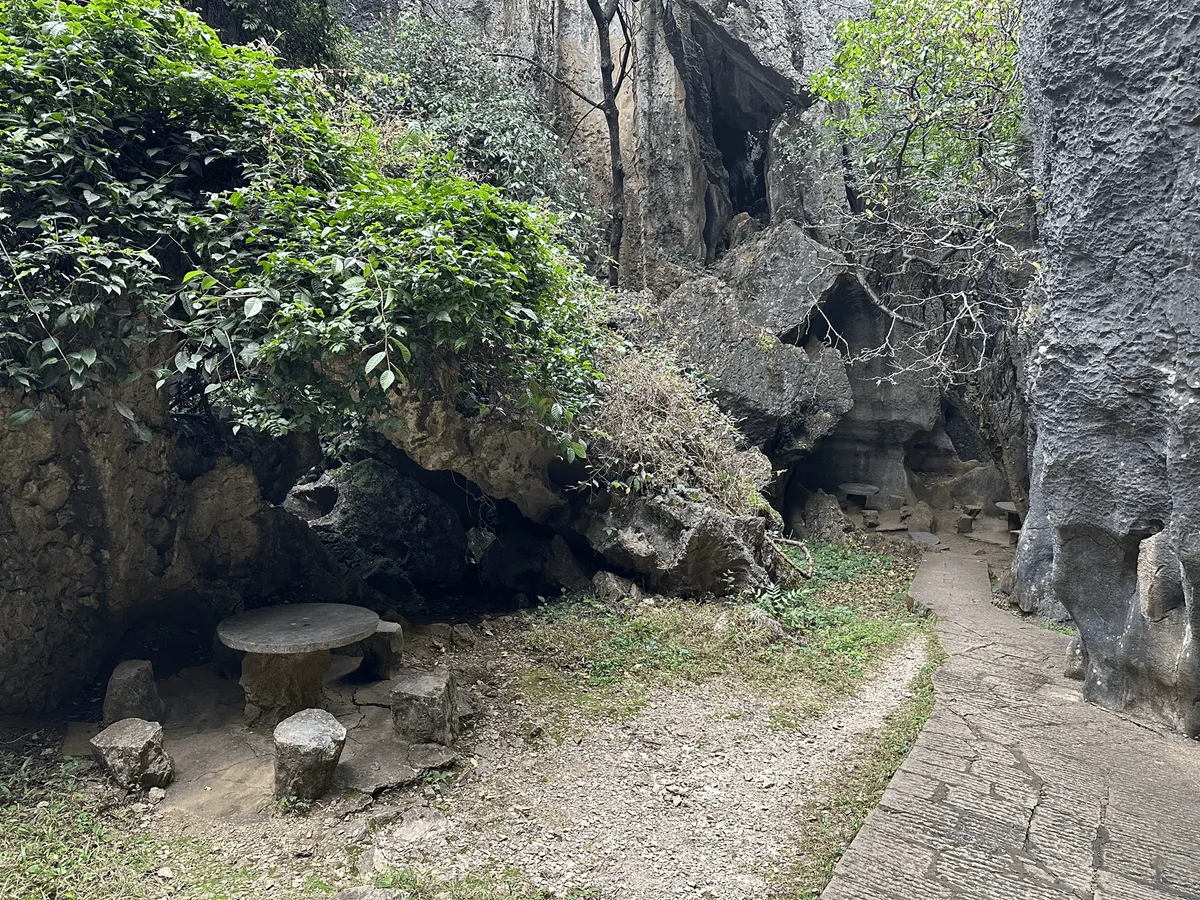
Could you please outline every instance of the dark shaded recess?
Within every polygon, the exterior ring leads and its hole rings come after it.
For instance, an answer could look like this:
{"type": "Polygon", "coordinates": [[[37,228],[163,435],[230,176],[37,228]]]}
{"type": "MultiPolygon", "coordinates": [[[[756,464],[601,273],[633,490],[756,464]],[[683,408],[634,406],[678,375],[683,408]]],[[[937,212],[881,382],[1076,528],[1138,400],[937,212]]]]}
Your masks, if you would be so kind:
{"type": "Polygon", "coordinates": [[[686,1],[667,6],[665,21],[666,40],[684,84],[686,109],[699,139],[702,158],[709,184],[705,199],[704,237],[708,264],[716,260],[729,246],[729,222],[743,212],[765,224],[770,222],[766,183],[767,142],[772,124],[791,105],[809,106],[811,98],[798,92],[789,81],[761,64],[745,44],[731,37],[702,7],[686,1]]]}
{"type": "Polygon", "coordinates": [[[880,337],[880,314],[860,286],[850,276],[842,276],[822,297],[803,324],[776,335],[781,342],[802,348],[812,355],[820,351],[822,346],[832,348],[845,355],[850,355],[877,345],[880,337]]]}

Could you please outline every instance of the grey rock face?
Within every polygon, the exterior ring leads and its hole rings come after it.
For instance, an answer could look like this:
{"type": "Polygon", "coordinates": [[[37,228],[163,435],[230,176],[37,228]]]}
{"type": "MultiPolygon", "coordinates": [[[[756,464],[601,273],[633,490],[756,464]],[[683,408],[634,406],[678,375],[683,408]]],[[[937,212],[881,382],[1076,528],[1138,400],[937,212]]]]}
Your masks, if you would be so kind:
{"type": "Polygon", "coordinates": [[[404,638],[402,626],[394,622],[381,622],[375,634],[363,642],[364,657],[360,667],[360,671],[381,680],[398,677],[403,668],[403,652],[404,638]]]}
{"type": "Polygon", "coordinates": [[[145,660],[127,660],[118,664],[109,679],[106,690],[103,709],[103,720],[107,725],[129,717],[161,722],[165,709],[155,683],[152,663],[145,660]]]}
{"type": "Polygon", "coordinates": [[[347,735],[346,730],[333,715],[323,709],[305,709],[280,722],[274,730],[275,771],[275,797],[296,797],[303,800],[316,800],[329,790],[347,735]]]}
{"type": "Polygon", "coordinates": [[[676,345],[683,360],[714,377],[714,394],[720,406],[736,418],[744,435],[778,464],[786,465],[808,454],[854,404],[842,357],[810,334],[810,315],[816,305],[838,288],[840,257],[810,240],[794,222],[771,227],[728,255],[716,272],[722,277],[708,276],[688,282],[675,291],[661,307],[661,336],[676,345]]]}
{"type": "Polygon", "coordinates": [[[706,505],[674,499],[641,496],[630,499],[615,499],[606,510],[592,510],[578,524],[592,545],[613,567],[643,576],[651,589],[664,594],[699,597],[704,595],[731,596],[745,589],[764,587],[771,580],[766,568],[767,545],[765,520],[759,517],[730,517],[706,505]]]}
{"type": "Polygon", "coordinates": [[[459,723],[456,711],[457,688],[453,673],[443,667],[427,671],[411,669],[403,671],[393,685],[390,693],[393,728],[403,740],[417,744],[422,743],[451,744],[458,737],[459,723]]]}
{"type": "MultiPolygon", "coordinates": [[[[1028,530],[1021,543],[1036,542],[1036,552],[1021,552],[1045,564],[1045,533],[1050,534],[1049,596],[1066,607],[1078,627],[1086,655],[1085,696],[1099,703],[1155,715],[1189,734],[1200,734],[1200,615],[1194,593],[1200,578],[1200,317],[1200,132],[1193,122],[1200,95],[1194,48],[1200,40],[1200,20],[1192,5],[1138,0],[1100,9],[1060,0],[1034,5],[1027,18],[1022,53],[1045,205],[1045,305],[1042,335],[1030,368],[1030,394],[1038,444],[1031,505],[1045,510],[1046,529],[1028,530]]],[[[1037,569],[1027,564],[1020,570],[1024,581],[1037,569]]]]}
{"type": "Polygon", "coordinates": [[[457,514],[443,498],[379,460],[368,459],[325,473],[318,481],[294,488],[284,507],[307,519],[310,526],[347,570],[355,573],[401,611],[407,613],[429,611],[420,591],[456,587],[465,575],[467,538],[457,514]]]}
{"type": "Polygon", "coordinates": [[[799,516],[793,515],[793,521],[788,523],[794,535],[802,539],[809,539],[821,542],[832,542],[840,540],[848,533],[854,530],[854,526],[842,510],[837,498],[822,491],[818,491],[809,495],[802,503],[795,502],[788,505],[791,510],[800,512],[799,516]]]}
{"type": "Polygon", "coordinates": [[[101,768],[122,786],[145,789],[168,787],[174,776],[174,763],[163,747],[163,729],[159,723],[136,718],[128,718],[115,723],[102,731],[90,741],[95,759],[101,768]]]}
{"type": "MultiPolygon", "coordinates": [[[[167,396],[140,381],[124,386],[100,385],[100,408],[68,408],[47,400],[45,413],[21,428],[0,428],[0,604],[0,709],[13,712],[47,710],[95,678],[106,659],[149,658],[163,676],[167,666],[203,656],[215,624],[248,600],[263,604],[273,598],[335,600],[347,598],[349,585],[312,533],[291,515],[266,503],[252,467],[215,453],[185,447],[186,435],[167,433],[167,396]],[[153,435],[149,442],[132,441],[127,422],[113,406],[119,399],[153,435]]],[[[26,404],[16,392],[0,390],[0,419],[26,404]]]]}

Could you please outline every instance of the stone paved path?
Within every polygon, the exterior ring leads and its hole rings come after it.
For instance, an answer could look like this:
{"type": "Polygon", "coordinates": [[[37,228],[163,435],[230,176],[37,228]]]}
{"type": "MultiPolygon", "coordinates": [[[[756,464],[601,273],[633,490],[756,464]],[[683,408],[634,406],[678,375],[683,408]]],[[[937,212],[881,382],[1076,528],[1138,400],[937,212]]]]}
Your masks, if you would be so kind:
{"type": "Polygon", "coordinates": [[[1200,743],[1165,734],[1082,702],[1079,684],[1060,675],[1069,638],[1020,620],[993,607],[985,562],[969,555],[928,554],[912,588],[914,599],[929,603],[939,617],[938,630],[950,658],[935,677],[937,707],[913,751],[836,870],[822,900],[960,900],[1146,900],[1150,898],[1200,898],[1200,743]]]}

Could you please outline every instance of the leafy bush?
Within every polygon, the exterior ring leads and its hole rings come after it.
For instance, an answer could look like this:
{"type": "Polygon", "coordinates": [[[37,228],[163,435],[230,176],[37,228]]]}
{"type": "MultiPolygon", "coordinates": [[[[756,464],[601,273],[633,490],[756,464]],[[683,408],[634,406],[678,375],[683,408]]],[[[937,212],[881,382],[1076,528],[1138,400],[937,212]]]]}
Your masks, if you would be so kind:
{"type": "Polygon", "coordinates": [[[344,27],[338,24],[335,10],[327,0],[184,0],[184,5],[198,11],[227,43],[242,44],[258,41],[269,43],[290,65],[311,66],[331,63],[345,48],[348,36],[344,27]]]}
{"type": "Polygon", "coordinates": [[[364,36],[356,50],[356,76],[349,81],[353,93],[379,121],[415,123],[438,138],[468,176],[504,189],[508,197],[528,202],[546,199],[575,243],[582,248],[592,239],[595,225],[587,205],[583,175],[564,161],[561,144],[526,86],[500,70],[492,60],[450,26],[427,19],[405,17],[382,19],[372,32],[364,36]]]}
{"type": "Polygon", "coordinates": [[[586,437],[591,469],[599,485],[635,493],[664,493],[714,501],[734,514],[771,513],[759,490],[771,476],[768,460],[758,451],[743,449],[734,421],[717,407],[701,377],[685,371],[667,350],[626,347],[615,339],[596,359],[605,376],[595,405],[587,410],[580,423],[581,433],[586,437]]]}
{"type": "Polygon", "coordinates": [[[870,16],[845,20],[838,28],[839,51],[829,67],[810,78],[810,87],[824,99],[838,104],[831,125],[855,147],[859,191],[881,205],[893,200],[935,199],[973,185],[992,184],[1020,174],[1022,94],[1016,68],[1019,3],[1011,0],[874,0],[870,16]]]}
{"type": "Polygon", "coordinates": [[[351,133],[337,129],[324,112],[330,101],[313,74],[281,70],[268,53],[224,45],[198,17],[160,0],[93,0],[85,6],[44,0],[0,0],[0,223],[0,381],[36,392],[72,388],[98,403],[95,387],[108,378],[153,374],[179,403],[226,404],[238,419],[274,432],[379,413],[392,386],[452,391],[463,406],[533,407],[548,420],[567,421],[591,396],[590,337],[583,324],[579,268],[556,241],[547,215],[455,173],[446,159],[426,158],[398,178],[384,177],[374,163],[377,142],[369,121],[350,110],[351,133]]]}

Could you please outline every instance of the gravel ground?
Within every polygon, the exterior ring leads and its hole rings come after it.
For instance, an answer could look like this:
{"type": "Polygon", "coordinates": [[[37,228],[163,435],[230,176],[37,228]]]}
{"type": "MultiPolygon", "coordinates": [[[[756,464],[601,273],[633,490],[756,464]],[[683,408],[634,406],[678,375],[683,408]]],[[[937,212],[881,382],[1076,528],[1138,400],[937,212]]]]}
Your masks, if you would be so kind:
{"type": "Polygon", "coordinates": [[[777,729],[771,726],[771,704],[719,681],[660,693],[639,715],[625,722],[600,724],[561,745],[531,746],[503,709],[480,719],[463,750],[467,772],[441,794],[428,789],[372,836],[374,846],[360,859],[359,870],[418,867],[442,876],[514,868],[558,896],[589,889],[595,897],[652,900],[676,896],[747,900],[771,896],[774,874],[787,868],[794,824],[810,791],[855,751],[859,737],[877,728],[900,703],[925,660],[924,640],[915,639],[883,665],[876,677],[855,696],[799,728],[777,729]]]}

